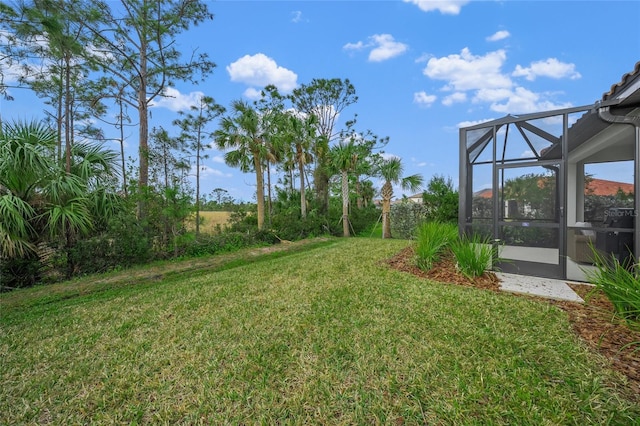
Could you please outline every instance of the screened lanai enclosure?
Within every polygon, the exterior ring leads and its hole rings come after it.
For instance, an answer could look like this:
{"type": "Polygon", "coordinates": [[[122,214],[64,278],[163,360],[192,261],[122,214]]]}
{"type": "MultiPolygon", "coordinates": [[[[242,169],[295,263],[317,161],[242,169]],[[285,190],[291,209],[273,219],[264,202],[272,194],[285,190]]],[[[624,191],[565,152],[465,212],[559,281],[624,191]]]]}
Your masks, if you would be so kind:
{"type": "Polygon", "coordinates": [[[592,105],[503,118],[460,129],[460,144],[459,225],[461,233],[475,234],[487,239],[496,249],[495,266],[504,272],[580,281],[587,281],[589,271],[593,268],[594,252],[626,262],[636,262],[640,253],[640,237],[636,219],[640,206],[635,189],[640,183],[640,61],[633,71],[627,74],[599,101],[592,105]]]}

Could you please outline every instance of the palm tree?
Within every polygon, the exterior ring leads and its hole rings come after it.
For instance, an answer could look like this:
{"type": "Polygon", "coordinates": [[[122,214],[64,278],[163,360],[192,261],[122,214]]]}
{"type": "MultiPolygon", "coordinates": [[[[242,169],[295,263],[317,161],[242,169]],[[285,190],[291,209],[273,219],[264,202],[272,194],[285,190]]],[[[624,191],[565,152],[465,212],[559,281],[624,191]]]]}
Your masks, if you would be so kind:
{"type": "Polygon", "coordinates": [[[360,181],[360,185],[359,196],[362,200],[363,207],[367,207],[372,201],[376,193],[372,180],[363,180],[365,181],[360,181]]]}
{"type": "Polygon", "coordinates": [[[214,134],[214,142],[219,149],[226,150],[225,163],[232,167],[239,167],[242,172],[255,172],[256,179],[257,217],[259,230],[263,229],[265,213],[264,184],[262,165],[269,152],[264,142],[262,121],[260,115],[254,108],[240,100],[232,102],[231,115],[223,117],[219,128],[214,134]]]}
{"type": "Polygon", "coordinates": [[[289,146],[294,161],[298,168],[301,203],[301,217],[306,219],[306,195],[305,172],[306,165],[312,161],[313,157],[310,151],[316,135],[316,127],[317,117],[313,115],[304,116],[287,110],[281,117],[281,125],[278,133],[280,137],[284,139],[289,146]]]}
{"type": "Polygon", "coordinates": [[[378,171],[378,175],[383,178],[385,182],[381,190],[381,194],[383,202],[382,211],[382,238],[391,238],[390,219],[390,212],[391,202],[393,195],[393,184],[399,184],[403,190],[417,191],[421,186],[423,182],[423,177],[419,174],[403,177],[403,167],[401,159],[397,157],[392,157],[382,161],[379,166],[378,171]]]}
{"type": "Polygon", "coordinates": [[[43,205],[42,200],[38,200],[38,191],[56,166],[55,159],[55,151],[57,144],[57,133],[39,123],[5,123],[0,127],[0,218],[0,258],[11,259],[35,253],[35,239],[37,235],[34,223],[38,213],[34,205],[43,205]]]}
{"type": "Polygon", "coordinates": [[[93,144],[79,143],[71,147],[70,168],[67,172],[67,161],[57,162],[55,152],[58,138],[55,131],[40,123],[15,122],[2,124],[0,131],[0,225],[0,258],[7,259],[23,258],[35,254],[37,243],[58,240],[62,249],[69,248],[76,235],[87,233],[99,219],[106,221],[104,217],[96,218],[92,213],[106,214],[112,210],[114,198],[104,195],[106,184],[112,179],[118,155],[93,144]]]}
{"type": "Polygon", "coordinates": [[[355,143],[351,140],[347,142],[343,140],[339,143],[331,148],[330,155],[331,164],[336,170],[340,172],[341,178],[342,206],[343,237],[350,237],[349,226],[349,199],[348,176],[349,172],[353,170],[357,164],[359,155],[358,148],[355,143]]]}

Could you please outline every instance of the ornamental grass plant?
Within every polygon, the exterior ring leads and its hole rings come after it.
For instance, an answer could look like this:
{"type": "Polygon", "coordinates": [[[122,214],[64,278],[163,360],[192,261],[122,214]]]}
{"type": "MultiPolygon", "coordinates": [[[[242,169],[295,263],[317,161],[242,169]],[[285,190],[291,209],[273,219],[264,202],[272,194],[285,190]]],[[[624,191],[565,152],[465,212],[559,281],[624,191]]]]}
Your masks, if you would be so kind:
{"type": "Polygon", "coordinates": [[[455,258],[460,272],[471,279],[482,275],[486,269],[490,269],[494,252],[493,246],[489,238],[476,235],[459,237],[457,225],[450,223],[444,223],[436,221],[431,221],[421,224],[418,228],[416,234],[417,243],[415,248],[416,264],[421,270],[429,271],[442,257],[448,251],[452,252],[455,258]]]}
{"type": "Polygon", "coordinates": [[[494,249],[490,238],[485,237],[475,234],[471,236],[467,236],[454,240],[450,247],[456,259],[458,268],[461,273],[470,279],[477,277],[482,276],[485,271],[491,267],[494,249]]]}
{"type": "Polygon", "coordinates": [[[418,228],[416,234],[417,242],[415,250],[416,258],[416,265],[421,269],[426,271],[430,270],[448,248],[458,237],[458,230],[456,224],[438,222],[438,221],[423,222],[418,228]]]}
{"type": "Polygon", "coordinates": [[[595,270],[586,272],[588,280],[604,293],[613,305],[617,314],[631,324],[640,328],[640,264],[627,260],[621,262],[616,258],[612,256],[608,257],[599,252],[592,246],[593,260],[595,266],[595,270]]]}

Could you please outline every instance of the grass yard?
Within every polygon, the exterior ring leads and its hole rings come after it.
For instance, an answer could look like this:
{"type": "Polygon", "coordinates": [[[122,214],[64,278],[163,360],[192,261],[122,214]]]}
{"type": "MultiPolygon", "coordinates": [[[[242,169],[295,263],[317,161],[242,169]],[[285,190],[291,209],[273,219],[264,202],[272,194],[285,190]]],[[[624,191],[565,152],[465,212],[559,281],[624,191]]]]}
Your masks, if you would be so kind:
{"type": "Polygon", "coordinates": [[[408,241],[355,238],[347,240],[331,239],[299,248],[294,243],[278,254],[253,250],[224,258],[200,259],[202,269],[190,265],[156,272],[151,268],[106,276],[92,288],[79,280],[69,283],[51,298],[40,288],[4,294],[0,305],[0,424],[378,424],[483,425],[634,424],[640,416],[640,408],[617,389],[622,379],[606,367],[605,359],[590,351],[572,332],[565,312],[547,303],[472,288],[434,283],[387,267],[383,261],[407,247],[408,241]]]}

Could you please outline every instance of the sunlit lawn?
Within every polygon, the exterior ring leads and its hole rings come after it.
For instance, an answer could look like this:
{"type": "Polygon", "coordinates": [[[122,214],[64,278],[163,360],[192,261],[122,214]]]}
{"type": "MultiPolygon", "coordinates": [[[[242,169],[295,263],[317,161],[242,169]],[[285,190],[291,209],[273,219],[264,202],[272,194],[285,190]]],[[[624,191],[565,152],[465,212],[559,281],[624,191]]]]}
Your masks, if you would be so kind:
{"type": "Polygon", "coordinates": [[[136,284],[122,275],[100,291],[39,300],[28,291],[3,296],[0,315],[0,424],[357,424],[503,424],[507,425],[630,424],[640,416],[640,409],[614,390],[619,378],[605,369],[603,359],[588,351],[572,333],[564,312],[548,304],[508,295],[430,282],[387,268],[382,261],[406,247],[407,241],[358,238],[337,240],[248,264],[236,261],[233,267],[167,274],[136,284]]]}
{"type": "MultiPolygon", "coordinates": [[[[215,234],[218,232],[217,227],[219,226],[224,228],[228,225],[228,221],[231,215],[231,212],[223,211],[200,211],[200,232],[204,234],[215,234]]],[[[195,214],[194,212],[192,219],[189,223],[188,226],[191,230],[195,229],[195,214]]]]}

